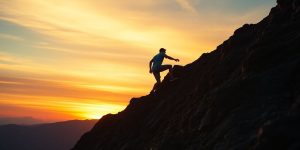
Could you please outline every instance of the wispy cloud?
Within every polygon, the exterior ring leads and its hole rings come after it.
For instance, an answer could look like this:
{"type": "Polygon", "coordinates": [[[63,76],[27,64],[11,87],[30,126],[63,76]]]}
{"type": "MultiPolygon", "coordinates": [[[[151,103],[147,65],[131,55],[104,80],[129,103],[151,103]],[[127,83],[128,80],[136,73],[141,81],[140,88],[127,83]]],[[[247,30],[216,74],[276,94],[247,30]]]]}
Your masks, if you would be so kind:
{"type": "Polygon", "coordinates": [[[24,41],[24,39],[18,36],[8,34],[0,33],[0,38],[5,39],[17,41],[24,41]]]}
{"type": "Polygon", "coordinates": [[[20,65],[21,65],[25,63],[29,63],[30,62],[29,60],[21,59],[18,58],[12,55],[10,55],[6,53],[0,51],[0,68],[5,69],[1,67],[7,66],[20,65]]]}
{"type": "Polygon", "coordinates": [[[197,10],[196,9],[189,1],[190,0],[176,0],[181,7],[186,10],[192,13],[197,14],[197,10]]]}

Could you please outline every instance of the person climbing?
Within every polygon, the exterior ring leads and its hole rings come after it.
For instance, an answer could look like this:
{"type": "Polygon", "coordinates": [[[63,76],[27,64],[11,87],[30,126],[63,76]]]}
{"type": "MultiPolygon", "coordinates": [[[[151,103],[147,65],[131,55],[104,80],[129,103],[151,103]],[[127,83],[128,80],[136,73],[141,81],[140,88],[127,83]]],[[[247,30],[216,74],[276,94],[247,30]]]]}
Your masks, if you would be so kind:
{"type": "Polygon", "coordinates": [[[162,65],[164,58],[165,58],[179,62],[179,59],[175,59],[171,57],[166,54],[166,49],[162,48],[158,51],[160,52],[152,58],[149,64],[150,70],[149,72],[153,74],[157,82],[154,84],[153,88],[150,93],[154,93],[157,89],[159,85],[161,82],[160,72],[167,70],[169,70],[170,80],[171,81],[175,80],[177,78],[174,78],[173,73],[173,66],[168,64],[166,65],[162,65]]]}

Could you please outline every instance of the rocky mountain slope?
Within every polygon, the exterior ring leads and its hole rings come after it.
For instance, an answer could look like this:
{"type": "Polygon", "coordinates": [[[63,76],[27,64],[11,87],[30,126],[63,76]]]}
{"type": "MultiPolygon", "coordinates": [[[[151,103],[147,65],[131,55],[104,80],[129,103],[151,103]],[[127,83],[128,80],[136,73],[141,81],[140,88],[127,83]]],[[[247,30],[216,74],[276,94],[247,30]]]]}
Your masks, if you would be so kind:
{"type": "Polygon", "coordinates": [[[53,123],[49,123],[34,125],[16,125],[12,124],[8,125],[0,125],[0,150],[65,150],[70,149],[74,145],[81,135],[91,129],[95,124],[97,120],[75,120],[71,121],[59,122],[53,123]]]}
{"type": "Polygon", "coordinates": [[[174,150],[178,149],[195,150],[201,149],[206,150],[243,150],[247,149],[264,150],[300,150],[300,16],[300,0],[278,0],[278,5],[272,9],[269,15],[257,24],[247,24],[235,31],[234,35],[210,53],[204,54],[196,61],[184,67],[176,66],[175,73],[180,79],[170,83],[167,76],[164,80],[160,89],[154,94],[132,99],[125,110],[115,115],[110,114],[105,116],[96,124],[92,130],[83,135],[72,150],[132,150],[136,149],[143,150],[174,150]]]}

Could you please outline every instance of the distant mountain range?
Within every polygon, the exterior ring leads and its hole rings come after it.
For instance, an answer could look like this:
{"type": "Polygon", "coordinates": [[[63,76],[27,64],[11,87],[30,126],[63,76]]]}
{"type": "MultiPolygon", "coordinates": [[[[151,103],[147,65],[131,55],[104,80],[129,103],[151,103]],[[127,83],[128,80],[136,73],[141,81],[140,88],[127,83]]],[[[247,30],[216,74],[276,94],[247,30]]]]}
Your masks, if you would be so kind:
{"type": "Polygon", "coordinates": [[[183,67],[179,66],[175,67],[174,73],[179,79],[172,82],[166,77],[157,92],[138,98],[133,98],[125,110],[115,115],[110,114],[102,117],[92,130],[83,135],[72,150],[300,150],[300,0],[277,0],[278,5],[271,10],[269,15],[257,24],[247,24],[235,31],[233,35],[214,51],[204,54],[198,59],[192,63],[183,67]]]}
{"type": "Polygon", "coordinates": [[[0,150],[67,150],[73,147],[76,142],[81,136],[84,133],[91,129],[98,120],[74,120],[70,121],[52,123],[33,125],[16,125],[12,124],[8,125],[0,125],[0,150]]]}
{"type": "Polygon", "coordinates": [[[47,123],[41,120],[37,119],[36,119],[32,117],[0,117],[0,126],[3,125],[12,124],[25,125],[29,125],[38,124],[47,123]]]}

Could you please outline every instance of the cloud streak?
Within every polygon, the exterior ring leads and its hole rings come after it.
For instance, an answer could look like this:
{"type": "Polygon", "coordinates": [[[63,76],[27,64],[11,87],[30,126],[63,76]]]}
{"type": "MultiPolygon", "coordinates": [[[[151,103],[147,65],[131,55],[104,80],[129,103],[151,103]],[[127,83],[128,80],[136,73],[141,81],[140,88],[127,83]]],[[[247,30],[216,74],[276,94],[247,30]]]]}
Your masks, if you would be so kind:
{"type": "Polygon", "coordinates": [[[176,0],[181,7],[186,10],[194,14],[197,14],[197,11],[191,3],[187,0],[176,0]]]}
{"type": "Polygon", "coordinates": [[[0,38],[2,39],[13,40],[19,42],[20,41],[24,41],[24,39],[20,37],[8,34],[6,34],[0,33],[0,38]]]}

